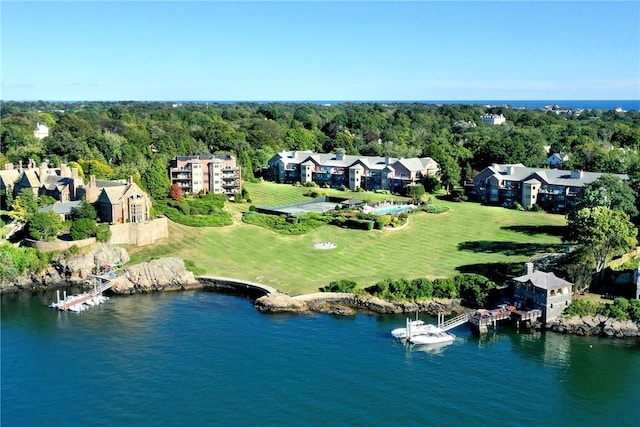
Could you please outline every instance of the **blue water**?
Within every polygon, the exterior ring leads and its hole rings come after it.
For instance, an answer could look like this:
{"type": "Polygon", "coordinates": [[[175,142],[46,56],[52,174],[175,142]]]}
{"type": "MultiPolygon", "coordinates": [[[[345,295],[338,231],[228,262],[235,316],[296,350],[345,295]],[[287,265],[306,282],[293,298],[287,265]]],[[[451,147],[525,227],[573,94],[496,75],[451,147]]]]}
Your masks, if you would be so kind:
{"type": "Polygon", "coordinates": [[[404,317],[360,314],[349,318],[326,315],[267,315],[257,312],[247,298],[207,292],[185,292],[115,297],[105,304],[78,314],[56,312],[46,307],[53,295],[31,297],[24,295],[2,296],[1,426],[61,426],[254,425],[469,426],[491,424],[514,426],[636,426],[640,415],[640,348],[638,342],[513,331],[505,328],[482,338],[474,337],[465,326],[455,329],[456,342],[438,350],[410,349],[391,340],[389,330],[404,324],[404,317]]]}

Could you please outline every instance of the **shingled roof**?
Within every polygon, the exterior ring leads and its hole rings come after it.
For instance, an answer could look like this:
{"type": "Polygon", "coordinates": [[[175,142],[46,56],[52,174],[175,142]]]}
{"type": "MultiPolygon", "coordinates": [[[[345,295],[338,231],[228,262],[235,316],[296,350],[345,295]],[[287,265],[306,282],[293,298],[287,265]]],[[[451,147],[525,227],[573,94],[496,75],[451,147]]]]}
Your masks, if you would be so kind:
{"type": "Polygon", "coordinates": [[[531,282],[535,287],[547,290],[562,288],[568,286],[572,286],[572,283],[565,280],[557,277],[553,272],[534,271],[533,273],[525,275],[512,279],[517,282],[523,283],[531,282]]]}

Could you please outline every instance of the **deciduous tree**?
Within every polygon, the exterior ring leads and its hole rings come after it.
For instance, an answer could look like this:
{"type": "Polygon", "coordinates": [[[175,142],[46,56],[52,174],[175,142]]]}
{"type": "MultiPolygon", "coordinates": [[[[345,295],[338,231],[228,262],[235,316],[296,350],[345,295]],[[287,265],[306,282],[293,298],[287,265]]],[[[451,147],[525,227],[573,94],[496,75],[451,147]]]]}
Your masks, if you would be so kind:
{"type": "Polygon", "coordinates": [[[569,243],[576,243],[592,255],[595,263],[596,276],[595,281],[599,281],[608,261],[612,256],[623,253],[637,244],[637,230],[630,221],[628,215],[620,210],[615,210],[602,206],[581,209],[568,220],[568,232],[564,240],[569,243]]]}

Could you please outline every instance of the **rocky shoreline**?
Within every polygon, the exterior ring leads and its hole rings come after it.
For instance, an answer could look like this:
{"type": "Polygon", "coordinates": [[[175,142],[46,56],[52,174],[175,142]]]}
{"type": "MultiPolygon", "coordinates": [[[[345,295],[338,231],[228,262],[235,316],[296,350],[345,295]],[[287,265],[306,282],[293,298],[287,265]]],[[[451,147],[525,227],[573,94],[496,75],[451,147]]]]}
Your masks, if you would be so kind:
{"type": "MultiPolygon", "coordinates": [[[[420,312],[435,316],[440,312],[446,315],[459,314],[471,310],[461,305],[461,300],[457,299],[448,300],[438,299],[416,302],[400,302],[384,300],[365,294],[339,293],[320,293],[292,296],[278,292],[271,292],[254,300],[254,307],[262,313],[295,313],[302,314],[314,312],[337,315],[353,315],[359,312],[365,312],[381,314],[411,314],[420,312]]],[[[28,291],[42,291],[75,287],[84,290],[91,290],[89,276],[103,265],[117,262],[126,263],[131,259],[125,249],[107,244],[97,244],[68,259],[61,257],[57,259],[43,272],[15,278],[10,283],[0,283],[0,293],[28,291]]],[[[209,285],[198,280],[185,266],[183,260],[176,258],[163,258],[127,267],[115,278],[110,292],[114,294],[127,295],[160,291],[171,291],[208,289],[209,285]]],[[[559,333],[586,336],[596,336],[622,338],[640,337],[640,324],[630,321],[621,321],[600,316],[577,316],[567,318],[563,317],[553,320],[545,325],[539,324],[534,327],[559,333]]],[[[240,289],[243,282],[239,281],[240,289]]]]}
{"type": "Polygon", "coordinates": [[[629,320],[625,321],[621,321],[601,316],[576,316],[572,317],[563,317],[555,319],[545,325],[545,329],[564,334],[570,334],[582,336],[596,336],[622,338],[640,337],[640,324],[634,322],[629,320]]]}

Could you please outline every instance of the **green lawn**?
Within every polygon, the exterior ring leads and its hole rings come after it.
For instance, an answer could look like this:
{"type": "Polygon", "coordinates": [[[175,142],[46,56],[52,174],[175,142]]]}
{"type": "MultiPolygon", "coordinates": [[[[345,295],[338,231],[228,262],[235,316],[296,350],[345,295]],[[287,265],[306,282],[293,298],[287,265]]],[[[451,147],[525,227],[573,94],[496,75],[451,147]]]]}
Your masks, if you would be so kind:
{"type": "MultiPolygon", "coordinates": [[[[553,215],[542,212],[523,212],[473,203],[436,202],[451,208],[449,212],[442,214],[421,213],[410,216],[409,225],[400,230],[378,231],[361,231],[325,226],[309,234],[300,236],[283,236],[261,228],[236,221],[233,226],[220,228],[193,228],[170,223],[170,238],[151,246],[141,247],[127,247],[134,263],[167,256],[176,256],[195,264],[199,272],[254,281],[268,284],[293,295],[312,292],[334,280],[349,279],[357,281],[362,288],[384,278],[449,277],[462,272],[476,272],[499,278],[522,273],[524,263],[533,254],[561,248],[560,232],[566,221],[563,215],[553,215]],[[315,250],[312,243],[328,240],[337,244],[337,248],[332,250],[315,250]]],[[[310,200],[302,195],[307,189],[269,183],[246,185],[255,205],[279,205],[310,200]]],[[[378,195],[370,193],[338,193],[349,197],[364,196],[389,199],[390,195],[378,195]]],[[[247,210],[250,204],[231,204],[230,208],[236,212],[247,210]]]]}

